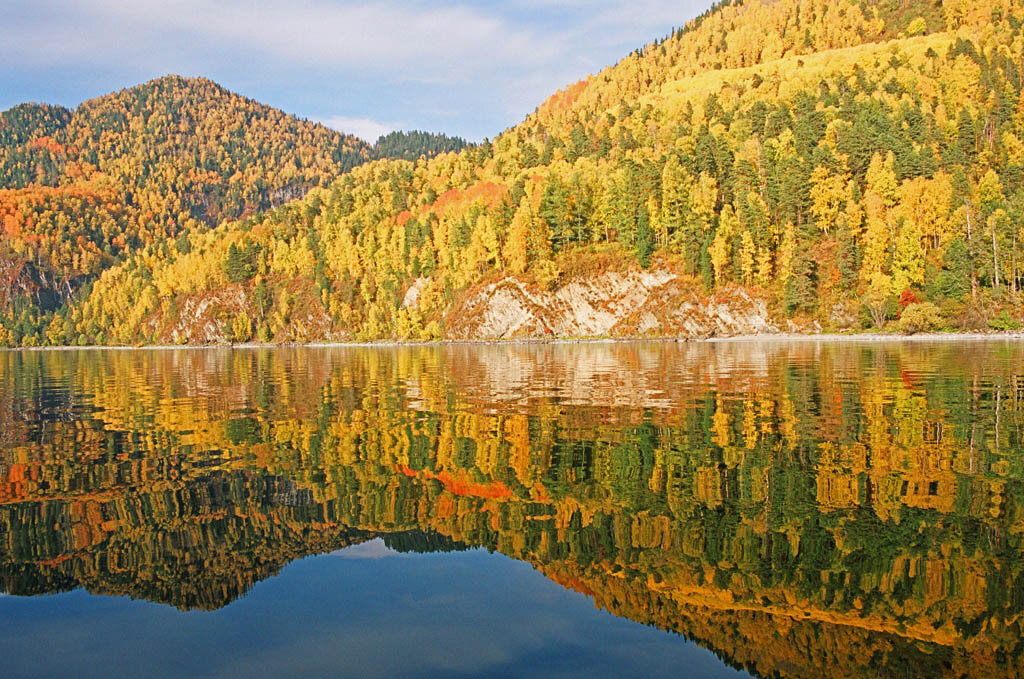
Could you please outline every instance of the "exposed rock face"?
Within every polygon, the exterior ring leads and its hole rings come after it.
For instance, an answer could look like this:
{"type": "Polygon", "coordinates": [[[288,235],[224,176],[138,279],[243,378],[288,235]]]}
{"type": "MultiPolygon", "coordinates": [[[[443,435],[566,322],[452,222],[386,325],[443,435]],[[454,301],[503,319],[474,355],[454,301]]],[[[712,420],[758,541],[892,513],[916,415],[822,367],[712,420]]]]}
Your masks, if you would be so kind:
{"type": "MultiPolygon", "coordinates": [[[[241,317],[246,328],[250,328],[256,318],[253,303],[245,289],[240,286],[229,286],[211,293],[185,297],[180,300],[178,309],[169,316],[155,314],[148,320],[146,329],[156,342],[175,344],[222,344],[232,342],[235,335],[233,326],[241,317]]],[[[337,341],[345,339],[332,332],[331,318],[322,308],[310,301],[310,295],[307,291],[298,293],[280,335],[286,341],[306,342],[311,341],[337,341]]]]}
{"type": "Polygon", "coordinates": [[[728,335],[773,333],[778,331],[771,321],[765,302],[740,289],[720,292],[711,298],[702,298],[688,281],[669,271],[607,272],[592,277],[572,279],[554,291],[535,290],[516,278],[508,278],[487,285],[470,294],[450,314],[447,325],[449,339],[479,339],[617,336],[659,337],[670,336],[692,338],[728,335]]]}
{"type": "MultiPolygon", "coordinates": [[[[780,331],[772,321],[765,301],[743,288],[720,290],[710,297],[702,297],[704,287],[666,269],[647,271],[611,271],[572,278],[553,290],[544,290],[511,276],[465,292],[442,318],[424,309],[424,318],[443,322],[445,340],[537,339],[564,337],[656,338],[661,337],[695,338],[772,333],[780,331]]],[[[228,286],[217,291],[180,298],[172,314],[156,313],[146,320],[143,332],[156,343],[191,344],[229,343],[239,334],[234,325],[241,324],[241,334],[246,334],[259,317],[249,293],[241,286],[228,286]]],[[[287,311],[276,308],[263,313],[280,315],[286,321],[277,332],[278,341],[345,341],[351,337],[338,327],[319,302],[316,289],[296,287],[287,311]]],[[[431,280],[420,277],[408,288],[403,299],[402,308],[416,307],[431,280]]]]}
{"type": "Polygon", "coordinates": [[[0,258],[0,306],[7,307],[16,296],[26,294],[32,294],[38,287],[31,274],[30,267],[27,263],[11,258],[0,258]]]}
{"type": "Polygon", "coordinates": [[[413,283],[406,292],[403,299],[402,308],[408,308],[417,304],[418,301],[423,289],[430,281],[430,279],[425,277],[418,277],[413,283]]]}
{"type": "MultiPolygon", "coordinates": [[[[246,299],[245,294],[240,288],[232,287],[213,294],[191,296],[184,300],[177,314],[173,316],[174,324],[164,330],[163,336],[172,343],[217,343],[226,342],[231,336],[231,318],[244,311],[246,299]]],[[[154,318],[151,322],[154,330],[158,321],[154,318]]]]}

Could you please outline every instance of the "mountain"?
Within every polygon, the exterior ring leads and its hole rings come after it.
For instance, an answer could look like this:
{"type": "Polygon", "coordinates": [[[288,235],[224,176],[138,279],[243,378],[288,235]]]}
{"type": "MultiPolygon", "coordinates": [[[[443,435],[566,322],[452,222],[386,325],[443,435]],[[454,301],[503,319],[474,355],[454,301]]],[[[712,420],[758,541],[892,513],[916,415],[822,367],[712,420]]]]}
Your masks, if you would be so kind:
{"type": "MultiPolygon", "coordinates": [[[[753,0],[722,3],[684,27],[552,96],[521,124],[475,147],[415,160],[382,159],[359,166],[297,200],[208,230],[188,227],[175,243],[158,228],[150,239],[127,236],[111,247],[125,259],[53,311],[24,320],[6,303],[5,341],[15,344],[347,340],[573,335],[672,336],[775,329],[898,327],[911,331],[941,327],[1017,327],[1020,316],[1019,229],[1024,223],[1023,3],[1019,0],[885,0],[753,0]]],[[[119,213],[97,216],[100,225],[120,224],[119,213]]],[[[93,207],[81,199],[54,214],[93,207]]],[[[45,162],[34,176],[47,177],[45,162]]]]}
{"type": "Polygon", "coordinates": [[[170,76],[84,103],[73,111],[54,106],[26,104],[0,114],[0,217],[4,231],[0,249],[0,275],[7,285],[0,289],[0,302],[9,320],[31,325],[37,312],[62,306],[82,284],[123,259],[125,253],[149,246],[172,247],[180,232],[208,227],[266,209],[301,196],[371,157],[372,149],[360,140],[294,117],[232,93],[207,80],[170,76]]]}

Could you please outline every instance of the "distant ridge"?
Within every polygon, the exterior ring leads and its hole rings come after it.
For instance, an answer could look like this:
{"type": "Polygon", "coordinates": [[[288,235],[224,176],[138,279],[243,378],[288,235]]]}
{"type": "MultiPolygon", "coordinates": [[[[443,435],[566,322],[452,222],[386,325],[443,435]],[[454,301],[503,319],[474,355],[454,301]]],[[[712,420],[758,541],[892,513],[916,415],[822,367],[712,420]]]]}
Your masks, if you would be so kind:
{"type": "MultiPolygon", "coordinates": [[[[45,104],[22,104],[0,113],[0,308],[15,335],[25,336],[103,271],[119,262],[127,252],[149,247],[181,249],[187,246],[178,236],[268,209],[299,197],[373,157],[437,152],[466,146],[464,140],[423,133],[389,135],[385,150],[377,149],[359,139],[285,113],[232,92],[207,79],[170,75],[86,101],[74,110],[45,104]]],[[[0,338],[8,342],[11,333],[4,326],[0,338]]]]}

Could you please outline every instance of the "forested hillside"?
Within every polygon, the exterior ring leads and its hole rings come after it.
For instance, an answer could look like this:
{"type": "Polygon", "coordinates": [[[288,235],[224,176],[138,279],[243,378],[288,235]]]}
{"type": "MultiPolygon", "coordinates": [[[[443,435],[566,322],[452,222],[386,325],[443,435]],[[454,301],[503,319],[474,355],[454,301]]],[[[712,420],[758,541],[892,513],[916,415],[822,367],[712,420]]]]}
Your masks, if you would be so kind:
{"type": "Polygon", "coordinates": [[[0,220],[4,229],[0,245],[0,304],[15,335],[31,335],[45,309],[62,308],[83,283],[122,259],[125,253],[147,247],[179,249],[188,242],[175,240],[183,231],[197,231],[293,200],[371,157],[371,147],[357,139],[293,117],[229,92],[209,81],[170,76],[84,103],[74,111],[47,105],[24,104],[0,114],[0,220]]]}
{"type": "MultiPolygon", "coordinates": [[[[503,320],[491,336],[559,334],[551,323],[535,322],[542,295],[579,283],[601,292],[588,313],[600,317],[606,304],[638,305],[670,288],[645,317],[579,325],[615,335],[673,335],[679,299],[695,307],[741,298],[762,304],[776,327],[850,329],[895,325],[904,329],[1016,327],[1022,270],[1019,238],[1024,219],[1024,74],[1021,0],[886,0],[877,4],[852,0],[753,0],[721,4],[693,22],[550,98],[521,124],[478,146],[417,160],[380,160],[360,166],[298,200],[260,213],[276,201],[259,192],[266,180],[243,179],[233,202],[249,215],[208,232],[197,217],[178,235],[167,228],[167,205],[146,205],[147,223],[122,230],[121,202],[103,200],[112,176],[130,175],[132,164],[88,172],[68,162],[55,189],[41,188],[53,222],[94,223],[84,235],[71,230],[53,241],[69,252],[48,267],[73,274],[105,256],[128,251],[127,259],[48,314],[18,316],[24,287],[9,286],[2,340],[12,344],[383,339],[427,339],[449,337],[467,312],[494,319],[514,308],[518,321],[503,320]]],[[[51,183],[63,147],[35,141],[37,147],[3,163],[8,174],[51,183]]],[[[20,112],[43,129],[61,125],[61,110],[20,112]]],[[[191,209],[224,188],[191,189],[181,207],[191,209]]],[[[345,163],[318,165],[310,158],[293,169],[339,174],[345,163]]],[[[6,243],[12,248],[31,232],[12,219],[6,243]]]]}

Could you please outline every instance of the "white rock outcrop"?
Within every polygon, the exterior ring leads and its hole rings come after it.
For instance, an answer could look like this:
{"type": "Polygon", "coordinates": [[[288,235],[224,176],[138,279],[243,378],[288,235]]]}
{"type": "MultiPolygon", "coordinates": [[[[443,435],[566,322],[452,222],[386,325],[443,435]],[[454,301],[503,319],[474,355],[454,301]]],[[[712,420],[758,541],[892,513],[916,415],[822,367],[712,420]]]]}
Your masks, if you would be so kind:
{"type": "Polygon", "coordinates": [[[550,337],[655,336],[698,337],[778,332],[770,320],[766,303],[742,289],[720,293],[710,299],[701,298],[692,282],[666,270],[606,272],[587,278],[574,278],[552,291],[538,290],[515,278],[507,278],[486,285],[468,295],[449,315],[447,326],[450,339],[485,339],[550,337]]]}

